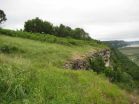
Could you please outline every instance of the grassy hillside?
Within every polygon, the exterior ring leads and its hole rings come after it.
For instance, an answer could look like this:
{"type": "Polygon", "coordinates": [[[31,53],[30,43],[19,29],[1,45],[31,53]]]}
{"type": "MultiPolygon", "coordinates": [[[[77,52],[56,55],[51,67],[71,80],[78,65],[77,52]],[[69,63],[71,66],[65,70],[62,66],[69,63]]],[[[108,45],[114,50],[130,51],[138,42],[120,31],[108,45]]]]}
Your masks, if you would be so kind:
{"type": "Polygon", "coordinates": [[[108,75],[106,72],[106,75],[111,76],[109,77],[113,79],[111,80],[121,87],[128,90],[132,92],[135,92],[133,91],[138,92],[139,90],[139,85],[138,87],[139,83],[138,85],[139,81],[139,66],[138,66],[133,62],[125,55],[121,53],[118,49],[112,48],[111,49],[111,64],[113,68],[113,70],[109,71],[108,70],[108,75]]]}
{"type": "Polygon", "coordinates": [[[25,33],[30,39],[25,39],[23,32],[17,38],[18,31],[15,36],[12,32],[10,35],[13,37],[5,36],[9,34],[0,34],[0,97],[0,103],[3,104],[129,104],[133,101],[128,94],[120,89],[116,85],[112,84],[102,75],[98,75],[94,72],[90,70],[90,71],[79,70],[79,71],[69,70],[63,69],[63,63],[67,60],[71,58],[72,56],[76,56],[81,55],[89,51],[97,51],[108,47],[96,41],[90,41],[92,42],[82,40],[78,40],[68,39],[53,37],[46,38],[42,41],[39,35],[38,36],[35,34],[30,37],[30,33],[25,33]],[[39,40],[41,41],[36,41],[36,36],[39,40]]]}
{"type": "Polygon", "coordinates": [[[120,50],[123,54],[127,55],[130,59],[138,65],[139,65],[139,47],[127,47],[125,48],[121,48],[120,50]]]}

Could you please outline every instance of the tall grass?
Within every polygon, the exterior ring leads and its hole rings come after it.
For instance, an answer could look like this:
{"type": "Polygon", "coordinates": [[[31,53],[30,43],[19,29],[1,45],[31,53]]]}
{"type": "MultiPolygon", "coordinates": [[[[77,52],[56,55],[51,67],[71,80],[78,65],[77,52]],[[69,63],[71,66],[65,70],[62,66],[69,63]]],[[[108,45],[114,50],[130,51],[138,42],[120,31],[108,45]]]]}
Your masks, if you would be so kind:
{"type": "Polygon", "coordinates": [[[63,63],[67,60],[74,54],[83,54],[89,51],[89,50],[93,50],[102,49],[101,46],[97,47],[90,45],[85,44],[81,46],[79,45],[72,46],[68,45],[64,45],[53,43],[36,41],[32,40],[6,36],[0,34],[0,45],[8,47],[8,49],[11,50],[9,47],[15,47],[18,49],[8,53],[1,51],[0,54],[0,103],[3,104],[130,104],[130,99],[128,95],[123,91],[115,85],[111,84],[103,75],[98,75],[92,71],[81,71],[65,70],[63,67],[63,63]],[[24,52],[15,52],[18,50],[22,50],[24,52]]]}

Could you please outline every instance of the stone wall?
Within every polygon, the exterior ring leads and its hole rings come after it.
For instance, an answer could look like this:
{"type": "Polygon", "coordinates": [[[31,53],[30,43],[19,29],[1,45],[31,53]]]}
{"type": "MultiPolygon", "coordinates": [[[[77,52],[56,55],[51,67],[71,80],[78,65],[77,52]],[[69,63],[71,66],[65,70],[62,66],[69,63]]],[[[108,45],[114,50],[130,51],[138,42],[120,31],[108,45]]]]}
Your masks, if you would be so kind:
{"type": "Polygon", "coordinates": [[[102,50],[97,52],[91,51],[93,52],[89,52],[85,55],[74,59],[72,59],[68,61],[64,64],[64,68],[69,69],[73,69],[78,70],[82,69],[83,70],[88,70],[90,68],[89,61],[87,60],[92,59],[93,59],[97,57],[101,56],[104,61],[106,67],[109,67],[110,65],[110,50],[108,49],[104,49],[106,50],[102,50]]]}

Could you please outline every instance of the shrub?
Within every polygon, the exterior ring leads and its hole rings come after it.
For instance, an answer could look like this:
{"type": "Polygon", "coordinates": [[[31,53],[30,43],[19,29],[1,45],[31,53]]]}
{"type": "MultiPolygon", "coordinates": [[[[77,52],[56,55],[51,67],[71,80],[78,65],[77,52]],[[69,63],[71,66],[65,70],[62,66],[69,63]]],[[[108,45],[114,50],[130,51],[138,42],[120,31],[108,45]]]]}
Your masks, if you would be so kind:
{"type": "Polygon", "coordinates": [[[99,56],[93,59],[90,59],[89,61],[91,69],[93,69],[95,72],[99,73],[104,71],[105,69],[105,65],[104,61],[101,56],[99,56]]]}
{"type": "Polygon", "coordinates": [[[9,53],[7,54],[12,53],[19,52],[23,52],[23,51],[14,46],[3,44],[1,45],[0,46],[0,52],[5,53],[9,53]]]}

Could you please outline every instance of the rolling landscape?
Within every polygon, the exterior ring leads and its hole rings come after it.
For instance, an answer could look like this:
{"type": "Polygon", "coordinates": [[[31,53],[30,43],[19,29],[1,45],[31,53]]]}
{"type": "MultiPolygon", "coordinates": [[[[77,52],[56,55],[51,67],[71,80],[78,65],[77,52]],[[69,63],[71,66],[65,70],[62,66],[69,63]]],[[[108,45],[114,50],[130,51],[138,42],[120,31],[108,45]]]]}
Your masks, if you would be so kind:
{"type": "Polygon", "coordinates": [[[136,0],[106,0],[105,2],[102,0],[81,0],[72,0],[68,1],[60,0],[55,1],[51,0],[33,0],[28,1],[26,0],[15,0],[11,1],[5,0],[1,0],[0,3],[0,104],[139,104],[139,30],[138,12],[139,2],[136,0]]]}
{"type": "Polygon", "coordinates": [[[32,33],[8,30],[0,29],[0,88],[1,94],[0,102],[3,104],[21,104],[19,103],[30,104],[66,104],[70,103],[75,104],[75,103],[84,104],[89,104],[93,103],[100,104],[129,104],[133,102],[138,102],[138,98],[136,94],[132,93],[134,89],[136,92],[139,87],[135,84],[138,83],[138,66],[137,66],[116,50],[111,49],[111,66],[106,68],[101,60],[96,59],[92,62],[88,61],[89,67],[85,69],[80,69],[81,64],[75,61],[78,60],[82,60],[82,58],[89,53],[95,53],[103,52],[103,50],[110,50],[110,47],[102,43],[95,40],[80,40],[69,38],[62,38],[51,35],[44,35],[32,33]],[[65,63],[70,61],[74,62],[73,63],[72,67],[68,68],[64,67],[65,63]],[[126,60],[120,60],[122,56],[126,60]],[[125,71],[123,68],[129,69],[125,71]],[[113,65],[113,71],[111,69],[113,65]],[[74,68],[75,64],[77,67],[74,68]],[[128,65],[124,66],[128,63],[128,65]]]}
{"type": "Polygon", "coordinates": [[[120,48],[120,51],[124,54],[128,56],[129,58],[130,59],[138,65],[139,65],[139,44],[138,43],[136,44],[130,45],[126,47],[122,48],[120,48]]]}

